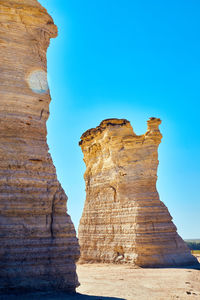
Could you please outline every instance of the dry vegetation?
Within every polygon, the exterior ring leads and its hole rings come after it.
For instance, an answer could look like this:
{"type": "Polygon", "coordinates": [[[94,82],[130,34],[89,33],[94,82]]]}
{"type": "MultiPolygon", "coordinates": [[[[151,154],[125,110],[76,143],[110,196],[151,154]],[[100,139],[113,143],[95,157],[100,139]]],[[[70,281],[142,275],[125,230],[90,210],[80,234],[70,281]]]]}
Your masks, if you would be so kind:
{"type": "Polygon", "coordinates": [[[191,253],[196,256],[200,255],[200,250],[192,250],[191,253]]]}

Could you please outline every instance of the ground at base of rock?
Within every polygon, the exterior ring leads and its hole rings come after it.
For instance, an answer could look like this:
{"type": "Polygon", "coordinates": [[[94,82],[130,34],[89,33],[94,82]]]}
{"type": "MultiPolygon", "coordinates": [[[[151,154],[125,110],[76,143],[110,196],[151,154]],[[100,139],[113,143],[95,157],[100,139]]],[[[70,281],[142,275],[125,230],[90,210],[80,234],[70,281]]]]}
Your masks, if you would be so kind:
{"type": "MultiPolygon", "coordinates": [[[[13,295],[0,297],[1,300],[44,300],[42,299],[49,300],[170,300],[174,299],[179,300],[189,299],[200,300],[200,269],[194,269],[190,267],[186,268],[156,268],[152,269],[136,268],[130,265],[104,264],[77,264],[77,272],[81,286],[77,290],[77,294],[51,293],[37,293],[26,295],[28,296],[22,295],[15,296],[13,295]]],[[[200,256],[198,258],[200,262],[200,256]]]]}
{"type": "Polygon", "coordinates": [[[78,265],[77,270],[81,285],[77,290],[77,292],[89,295],[100,295],[99,299],[106,299],[103,297],[113,297],[114,299],[139,300],[156,300],[177,299],[181,300],[186,299],[200,299],[200,269],[184,268],[171,268],[153,269],[135,268],[130,265],[91,264],[84,264],[82,265],[78,265]]]}

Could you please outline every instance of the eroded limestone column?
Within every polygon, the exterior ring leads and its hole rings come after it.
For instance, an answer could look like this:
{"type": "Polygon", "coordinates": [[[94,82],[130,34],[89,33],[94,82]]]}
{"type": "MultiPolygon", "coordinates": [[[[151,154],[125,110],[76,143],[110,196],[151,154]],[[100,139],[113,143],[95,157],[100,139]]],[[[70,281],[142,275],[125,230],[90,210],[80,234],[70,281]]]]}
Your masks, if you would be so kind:
{"type": "Polygon", "coordinates": [[[78,284],[75,263],[79,256],[79,248],[74,227],[70,218],[66,211],[67,197],[57,179],[56,172],[47,144],[46,137],[47,133],[46,124],[49,114],[50,95],[46,75],[47,70],[46,53],[50,39],[57,37],[57,28],[46,10],[35,0],[0,0],[0,292],[11,291],[16,289],[27,290],[45,290],[56,289],[70,291],[74,291],[78,284]]]}
{"type": "Polygon", "coordinates": [[[86,171],[84,176],[86,185],[86,199],[84,209],[79,227],[79,239],[81,250],[81,257],[80,262],[107,262],[132,263],[139,266],[150,267],[173,266],[192,264],[197,263],[196,258],[192,256],[186,244],[178,234],[167,207],[161,202],[156,188],[158,159],[158,149],[162,136],[159,130],[161,119],[151,118],[148,121],[148,129],[145,134],[138,136],[134,133],[129,121],[122,119],[110,119],[102,121],[100,125],[85,132],[81,138],[80,145],[83,152],[86,171]]]}

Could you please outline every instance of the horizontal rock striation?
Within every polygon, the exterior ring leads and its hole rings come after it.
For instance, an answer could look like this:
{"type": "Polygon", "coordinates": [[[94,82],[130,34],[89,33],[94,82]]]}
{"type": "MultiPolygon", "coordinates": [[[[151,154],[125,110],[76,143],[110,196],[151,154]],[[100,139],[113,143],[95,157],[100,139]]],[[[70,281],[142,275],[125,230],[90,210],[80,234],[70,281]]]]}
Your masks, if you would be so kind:
{"type": "Polygon", "coordinates": [[[86,131],[81,138],[80,145],[84,155],[84,161],[86,165],[86,171],[84,176],[86,185],[86,199],[84,209],[79,227],[79,241],[81,249],[81,255],[80,262],[102,262],[131,263],[144,267],[156,267],[185,265],[198,263],[196,258],[191,255],[190,251],[178,233],[166,206],[161,202],[156,188],[158,159],[158,149],[162,136],[159,130],[161,119],[151,118],[148,121],[148,130],[144,135],[136,136],[128,120],[122,119],[110,119],[102,121],[98,127],[86,131]]]}
{"type": "Polygon", "coordinates": [[[78,284],[75,263],[79,256],[79,248],[74,227],[70,218],[66,211],[67,197],[57,179],[56,171],[49,153],[46,138],[47,133],[46,122],[49,116],[49,110],[50,96],[46,76],[47,67],[46,62],[46,52],[49,45],[50,39],[57,36],[57,28],[45,9],[35,0],[0,0],[0,126],[0,293],[15,290],[44,290],[56,289],[70,291],[74,291],[78,284]]]}

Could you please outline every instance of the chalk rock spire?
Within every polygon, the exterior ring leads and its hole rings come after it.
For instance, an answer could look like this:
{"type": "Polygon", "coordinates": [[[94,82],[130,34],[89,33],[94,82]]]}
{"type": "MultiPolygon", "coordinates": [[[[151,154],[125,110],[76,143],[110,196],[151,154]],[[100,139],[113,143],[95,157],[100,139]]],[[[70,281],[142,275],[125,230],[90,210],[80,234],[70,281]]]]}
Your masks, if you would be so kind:
{"type": "Polygon", "coordinates": [[[75,262],[79,257],[79,248],[74,227],[70,218],[66,211],[67,197],[57,179],[56,171],[49,153],[46,138],[47,133],[46,124],[49,114],[50,95],[47,80],[47,73],[46,52],[51,38],[55,38],[57,34],[57,28],[46,10],[35,0],[0,0],[0,132],[0,292],[4,292],[17,289],[24,290],[47,290],[56,289],[68,291],[74,291],[78,283],[76,272],[75,262]]]}
{"type": "Polygon", "coordinates": [[[158,160],[158,149],[162,136],[159,130],[161,119],[151,118],[148,121],[148,131],[143,135],[137,136],[134,132],[129,121],[122,119],[110,119],[102,121],[100,125],[85,132],[81,138],[80,145],[84,155],[84,161],[86,165],[86,171],[84,176],[86,185],[86,199],[84,209],[79,227],[79,241],[81,249],[81,255],[80,262],[107,262],[132,263],[139,266],[148,267],[177,266],[197,263],[196,258],[192,256],[186,244],[177,233],[176,228],[172,221],[172,217],[164,203],[160,201],[156,187],[158,160]]]}

